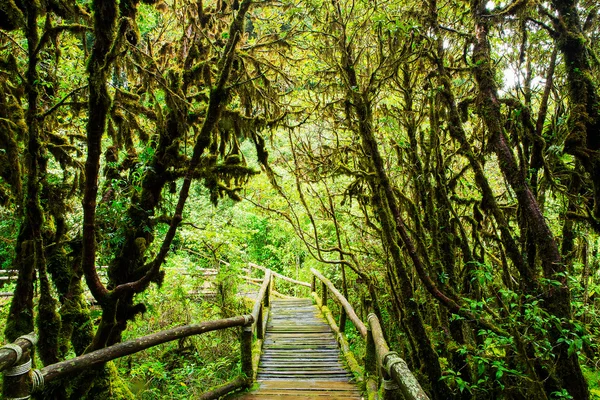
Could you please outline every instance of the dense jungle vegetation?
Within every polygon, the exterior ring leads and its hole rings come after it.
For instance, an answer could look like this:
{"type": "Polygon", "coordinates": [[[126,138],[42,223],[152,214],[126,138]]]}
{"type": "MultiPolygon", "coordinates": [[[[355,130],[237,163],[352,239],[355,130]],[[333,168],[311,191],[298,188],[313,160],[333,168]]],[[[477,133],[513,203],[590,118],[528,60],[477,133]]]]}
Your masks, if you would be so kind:
{"type": "MultiPolygon", "coordinates": [[[[35,363],[46,365],[172,326],[239,314],[246,307],[237,296],[238,274],[250,261],[296,278],[308,280],[310,267],[317,267],[337,284],[363,317],[373,310],[383,322],[390,344],[406,361],[432,399],[600,399],[600,25],[596,0],[444,0],[1,0],[0,5],[0,268],[18,270],[18,279],[0,288],[14,296],[0,298],[1,344],[34,330],[40,335],[35,363]],[[217,268],[218,295],[211,300],[198,300],[189,294],[203,285],[203,278],[193,275],[198,268],[217,268]],[[108,266],[106,276],[100,276],[98,266],[108,266]]],[[[239,372],[237,333],[218,332],[130,356],[47,387],[40,399],[74,399],[191,398],[239,372]]],[[[348,326],[350,341],[357,334],[348,326]]]]}

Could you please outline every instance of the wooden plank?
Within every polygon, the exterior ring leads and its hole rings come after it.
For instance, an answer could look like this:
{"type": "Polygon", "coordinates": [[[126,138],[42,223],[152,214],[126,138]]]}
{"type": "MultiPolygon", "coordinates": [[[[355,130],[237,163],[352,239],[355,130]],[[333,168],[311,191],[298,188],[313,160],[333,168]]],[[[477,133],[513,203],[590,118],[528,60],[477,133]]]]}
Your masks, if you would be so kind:
{"type": "Polygon", "coordinates": [[[245,399],[264,398],[316,398],[339,399],[360,399],[361,397],[359,390],[355,385],[347,382],[336,381],[294,380],[272,380],[261,382],[258,391],[241,396],[245,399]]]}
{"type": "Polygon", "coordinates": [[[283,369],[290,368],[303,367],[309,367],[315,369],[329,369],[333,365],[342,367],[341,363],[337,362],[337,360],[326,360],[322,361],[308,360],[263,360],[261,366],[264,370],[268,370],[272,368],[283,369]]]}
{"type": "MultiPolygon", "coordinates": [[[[307,395],[305,393],[292,390],[284,391],[273,391],[261,390],[260,398],[265,398],[261,396],[282,396],[286,397],[295,396],[300,396],[303,398],[307,395]]],[[[332,392],[328,391],[324,391],[320,392],[316,391],[309,394],[312,398],[316,397],[331,398],[332,392]]],[[[344,396],[344,398],[354,398],[354,396],[358,396],[360,394],[351,392],[349,393],[334,393],[334,398],[340,398],[340,396],[344,396]],[[352,397],[345,397],[350,396],[352,397]]]]}
{"type": "Polygon", "coordinates": [[[334,377],[342,376],[343,377],[350,377],[349,373],[345,371],[341,368],[336,368],[336,370],[332,371],[331,367],[327,369],[315,369],[311,367],[310,369],[300,368],[291,369],[287,368],[277,369],[267,369],[267,370],[259,368],[259,375],[263,374],[267,375],[291,377],[292,376],[319,375],[319,377],[323,379],[327,379],[333,376],[334,377]]]}
{"type": "Polygon", "coordinates": [[[343,390],[351,390],[356,391],[358,390],[355,385],[348,383],[317,381],[265,381],[260,383],[261,388],[273,390],[305,390],[309,391],[320,390],[330,390],[334,391],[343,390]]]}
{"type": "Polygon", "coordinates": [[[278,399],[282,398],[307,399],[313,398],[328,399],[360,399],[361,395],[355,383],[351,382],[352,376],[344,366],[336,340],[330,327],[311,299],[284,299],[273,300],[257,376],[260,386],[257,390],[238,397],[244,399],[278,399]]]}
{"type": "Polygon", "coordinates": [[[294,399],[302,398],[300,399],[321,398],[326,398],[332,400],[347,400],[360,399],[360,396],[351,396],[332,394],[328,393],[320,396],[323,397],[315,397],[318,395],[312,394],[309,395],[305,394],[290,395],[272,394],[268,394],[262,395],[257,393],[255,394],[248,394],[241,398],[248,400],[267,400],[290,399],[294,399]]]}
{"type": "MultiPolygon", "coordinates": [[[[288,352],[286,353],[279,352],[268,356],[262,357],[263,360],[268,361],[282,360],[287,359],[298,360],[297,353],[288,352]]],[[[336,352],[329,351],[327,352],[322,352],[322,356],[312,355],[310,354],[302,359],[315,360],[321,360],[319,359],[328,360],[332,359],[335,360],[339,360],[339,354],[336,352]]]]}

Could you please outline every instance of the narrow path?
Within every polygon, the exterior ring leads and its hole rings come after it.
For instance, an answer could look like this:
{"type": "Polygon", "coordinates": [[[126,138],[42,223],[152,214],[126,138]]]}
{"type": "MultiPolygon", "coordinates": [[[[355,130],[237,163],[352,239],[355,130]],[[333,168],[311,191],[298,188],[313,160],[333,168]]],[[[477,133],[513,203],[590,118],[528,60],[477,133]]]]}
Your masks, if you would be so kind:
{"type": "Polygon", "coordinates": [[[326,399],[361,399],[360,393],[355,383],[351,383],[352,376],[344,367],[340,357],[340,352],[331,329],[311,299],[278,299],[272,301],[270,318],[268,324],[257,376],[259,388],[240,397],[244,399],[317,398],[326,399]]]}

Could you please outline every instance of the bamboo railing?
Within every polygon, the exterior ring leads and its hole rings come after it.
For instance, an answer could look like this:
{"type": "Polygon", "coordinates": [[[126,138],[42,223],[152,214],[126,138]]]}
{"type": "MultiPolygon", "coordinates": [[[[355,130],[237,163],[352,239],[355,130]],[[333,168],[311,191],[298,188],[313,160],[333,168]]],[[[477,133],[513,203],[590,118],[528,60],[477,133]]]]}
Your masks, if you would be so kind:
{"type": "Polygon", "coordinates": [[[374,313],[369,314],[367,326],[362,322],[347,299],[336,289],[332,282],[315,269],[311,267],[312,279],[312,295],[317,305],[322,311],[336,335],[338,342],[351,370],[360,374],[360,369],[350,349],[344,334],[346,318],[350,319],[360,335],[366,342],[365,370],[366,374],[366,385],[369,398],[375,398],[378,391],[378,384],[373,378],[380,374],[383,381],[384,399],[394,399],[399,391],[405,400],[424,400],[429,399],[412,373],[405,362],[397,353],[390,350],[384,338],[380,322],[374,313]],[[340,306],[340,321],[339,328],[327,304],[329,291],[334,299],[340,306]],[[322,288],[320,298],[317,292],[317,279],[321,282],[322,288]]]}
{"type": "Polygon", "coordinates": [[[35,370],[31,368],[30,350],[38,340],[33,333],[19,338],[13,343],[0,347],[0,372],[4,373],[3,389],[1,398],[8,400],[29,398],[32,393],[41,391],[45,385],[57,379],[66,377],[118,358],[133,354],[160,344],[203,333],[235,327],[243,327],[240,343],[242,376],[198,397],[204,400],[215,399],[235,390],[250,386],[255,378],[265,329],[273,279],[270,271],[266,271],[251,314],[181,326],[117,344],[35,370]],[[253,354],[253,338],[256,334],[257,341],[254,350],[258,350],[258,357],[253,354]]]}

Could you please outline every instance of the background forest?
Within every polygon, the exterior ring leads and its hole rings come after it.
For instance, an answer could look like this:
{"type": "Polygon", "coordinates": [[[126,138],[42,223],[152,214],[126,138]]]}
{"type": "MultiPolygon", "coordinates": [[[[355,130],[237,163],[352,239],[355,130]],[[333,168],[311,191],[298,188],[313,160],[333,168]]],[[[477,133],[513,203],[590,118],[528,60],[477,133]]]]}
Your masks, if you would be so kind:
{"type": "MultiPolygon", "coordinates": [[[[317,267],[340,288],[363,317],[373,310],[382,320],[389,343],[404,358],[432,399],[600,399],[600,254],[600,25],[596,0],[439,1],[377,0],[3,0],[0,4],[0,269],[18,269],[18,279],[0,288],[14,296],[0,297],[1,343],[7,343],[35,329],[40,337],[35,362],[46,365],[167,327],[239,314],[245,306],[236,296],[239,272],[251,261],[298,279],[309,280],[309,267],[317,267]],[[201,268],[217,268],[217,297],[203,301],[189,296],[204,283],[194,272],[201,268]]],[[[152,349],[48,387],[40,398],[74,399],[191,398],[238,373],[239,357],[235,333],[217,333],[152,349]]],[[[350,325],[346,332],[351,342],[356,333],[350,325]]]]}

